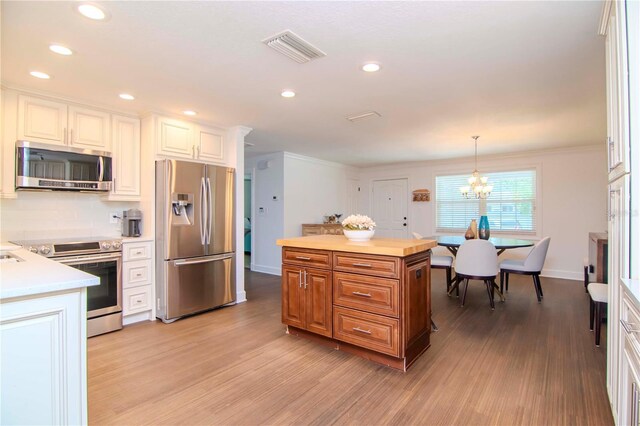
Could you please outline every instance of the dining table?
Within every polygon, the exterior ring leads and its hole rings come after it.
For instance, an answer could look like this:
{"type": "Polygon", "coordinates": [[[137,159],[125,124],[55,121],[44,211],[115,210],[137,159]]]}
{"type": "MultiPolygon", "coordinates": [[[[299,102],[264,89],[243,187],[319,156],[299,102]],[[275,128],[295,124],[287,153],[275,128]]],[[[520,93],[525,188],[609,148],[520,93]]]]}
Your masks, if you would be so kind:
{"type": "MultiPolygon", "coordinates": [[[[518,248],[529,247],[533,246],[537,242],[533,240],[510,238],[494,237],[490,237],[489,241],[496,247],[498,255],[502,254],[505,250],[518,248]]],[[[444,236],[439,236],[425,237],[428,239],[437,241],[437,245],[445,247],[456,257],[458,249],[466,240],[464,236],[442,235],[444,236]]]]}
{"type": "MultiPolygon", "coordinates": [[[[498,255],[502,254],[505,250],[519,248],[534,246],[535,241],[531,240],[511,238],[494,237],[490,237],[489,240],[495,247],[498,255]]],[[[443,235],[437,236],[426,237],[426,239],[435,240],[438,246],[446,247],[455,257],[457,254],[459,248],[466,240],[464,236],[443,235]]],[[[461,280],[457,276],[448,292],[450,296],[455,289],[457,291],[461,280]]],[[[494,281],[493,285],[501,300],[505,301],[504,295],[494,281]]]]}

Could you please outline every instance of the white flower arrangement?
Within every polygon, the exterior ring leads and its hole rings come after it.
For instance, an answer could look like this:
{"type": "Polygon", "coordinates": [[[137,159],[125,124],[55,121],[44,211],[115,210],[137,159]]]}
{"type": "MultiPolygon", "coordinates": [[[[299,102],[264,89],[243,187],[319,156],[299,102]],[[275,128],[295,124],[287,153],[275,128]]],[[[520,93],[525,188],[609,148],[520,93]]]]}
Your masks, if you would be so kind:
{"type": "Polygon", "coordinates": [[[365,215],[355,214],[357,215],[351,215],[347,217],[341,222],[344,229],[351,230],[372,230],[375,228],[376,224],[372,219],[365,215]]]}

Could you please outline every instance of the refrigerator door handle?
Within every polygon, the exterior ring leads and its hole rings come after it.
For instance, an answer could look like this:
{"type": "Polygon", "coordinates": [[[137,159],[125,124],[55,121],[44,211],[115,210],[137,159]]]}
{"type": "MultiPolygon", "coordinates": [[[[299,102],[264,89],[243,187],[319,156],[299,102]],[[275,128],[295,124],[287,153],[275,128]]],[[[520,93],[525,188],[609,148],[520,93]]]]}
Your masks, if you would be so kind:
{"type": "Polygon", "coordinates": [[[200,195],[200,222],[199,220],[200,232],[201,244],[205,246],[206,238],[206,225],[207,209],[205,191],[205,181],[204,177],[201,178],[200,195]]]}
{"type": "Polygon", "coordinates": [[[206,236],[206,244],[209,245],[211,240],[211,236],[213,216],[212,195],[211,184],[210,179],[211,178],[207,177],[206,181],[208,200],[207,198],[208,214],[208,224],[206,236]]]}
{"type": "Polygon", "coordinates": [[[179,266],[188,265],[218,261],[231,258],[235,255],[231,254],[223,254],[225,255],[210,256],[203,258],[183,260],[177,260],[173,262],[175,266],[179,266]]]}

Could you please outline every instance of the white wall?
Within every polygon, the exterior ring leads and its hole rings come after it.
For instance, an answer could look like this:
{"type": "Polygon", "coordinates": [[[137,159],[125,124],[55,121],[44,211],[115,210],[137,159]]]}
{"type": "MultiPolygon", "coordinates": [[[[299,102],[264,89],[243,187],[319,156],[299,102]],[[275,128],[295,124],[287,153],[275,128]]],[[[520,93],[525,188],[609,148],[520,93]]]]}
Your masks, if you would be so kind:
{"type": "MultiPolygon", "coordinates": [[[[588,255],[588,233],[594,231],[607,231],[607,193],[606,154],[603,143],[602,147],[581,147],[570,149],[528,153],[506,156],[480,157],[478,163],[479,172],[514,169],[533,166],[539,170],[539,188],[541,192],[541,203],[537,206],[540,219],[537,237],[551,236],[551,242],[543,274],[561,278],[582,279],[583,258],[588,255]]],[[[470,173],[473,169],[473,158],[399,164],[361,169],[361,210],[368,214],[371,210],[371,193],[372,181],[377,179],[408,178],[409,192],[420,187],[432,190],[432,202],[409,202],[409,231],[417,232],[426,236],[435,235],[435,206],[433,200],[436,175],[442,173],[470,173]]],[[[519,249],[506,251],[499,259],[525,256],[529,249],[519,249]]],[[[441,247],[435,252],[446,253],[441,247]]]]}
{"type": "Polygon", "coordinates": [[[253,198],[253,211],[252,270],[278,275],[281,273],[281,248],[276,245],[276,240],[285,237],[301,236],[301,223],[322,223],[324,214],[344,213],[347,205],[347,178],[357,175],[356,169],[339,164],[285,152],[281,152],[246,159],[245,174],[253,174],[253,182],[255,190],[253,198]],[[265,214],[260,214],[260,207],[265,208],[265,214]]]}
{"type": "Polygon", "coordinates": [[[284,236],[284,205],[283,201],[284,187],[284,152],[275,153],[245,159],[245,174],[252,174],[254,189],[252,208],[253,208],[252,239],[252,262],[251,269],[255,271],[279,275],[281,268],[281,249],[276,244],[276,240],[284,236]],[[264,212],[260,214],[260,207],[264,212]]]}
{"type": "MultiPolygon", "coordinates": [[[[49,238],[61,238],[80,235],[90,237],[121,237],[121,223],[111,224],[108,217],[111,212],[117,212],[121,217],[122,211],[132,208],[139,208],[139,204],[134,202],[119,202],[105,201],[105,197],[97,194],[70,192],[40,192],[18,191],[16,199],[0,199],[0,241],[44,239],[49,238]]],[[[145,223],[143,217],[143,228],[145,223]]]]}
{"type": "Polygon", "coordinates": [[[309,157],[289,153],[285,153],[284,160],[284,194],[285,198],[284,237],[295,237],[301,235],[301,224],[323,223],[323,216],[337,213],[342,215],[354,213],[346,211],[347,205],[348,178],[357,177],[357,169],[336,163],[324,161],[309,157]]]}

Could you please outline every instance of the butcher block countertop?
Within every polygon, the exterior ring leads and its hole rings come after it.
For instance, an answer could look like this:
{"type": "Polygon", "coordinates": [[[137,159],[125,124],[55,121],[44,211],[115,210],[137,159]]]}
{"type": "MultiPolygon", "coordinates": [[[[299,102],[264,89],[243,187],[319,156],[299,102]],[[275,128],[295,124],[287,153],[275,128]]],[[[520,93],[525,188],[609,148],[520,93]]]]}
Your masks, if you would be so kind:
{"type": "Polygon", "coordinates": [[[437,245],[436,240],[413,239],[373,238],[366,242],[354,242],[350,241],[343,235],[316,235],[312,236],[277,239],[277,245],[289,247],[338,251],[367,254],[372,254],[404,257],[431,249],[437,245]]]}

